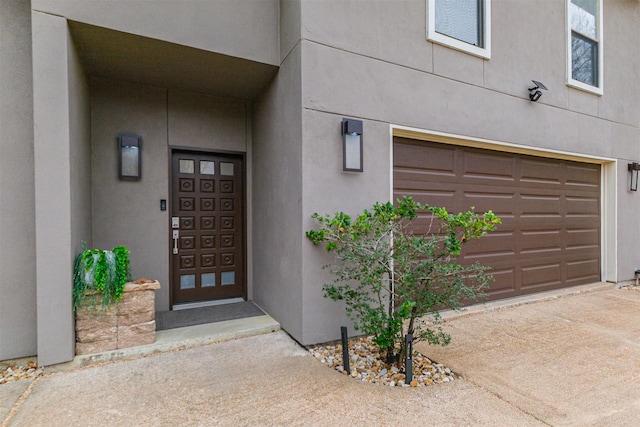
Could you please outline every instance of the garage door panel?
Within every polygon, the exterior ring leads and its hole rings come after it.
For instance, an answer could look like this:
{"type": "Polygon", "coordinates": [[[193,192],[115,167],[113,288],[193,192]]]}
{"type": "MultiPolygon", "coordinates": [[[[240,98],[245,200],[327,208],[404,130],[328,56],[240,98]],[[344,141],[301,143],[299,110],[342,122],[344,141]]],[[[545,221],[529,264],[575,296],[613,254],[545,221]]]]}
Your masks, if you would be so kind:
{"type": "Polygon", "coordinates": [[[455,193],[451,192],[440,191],[418,192],[409,190],[401,193],[394,193],[394,204],[397,199],[401,199],[405,196],[410,196],[417,202],[423,204],[428,204],[434,206],[452,206],[455,202],[455,193]]]}
{"type": "Polygon", "coordinates": [[[567,280],[578,280],[586,278],[592,280],[592,278],[599,276],[599,264],[597,261],[590,259],[591,260],[573,261],[567,263],[567,280]]]}
{"type": "Polygon", "coordinates": [[[563,164],[549,159],[537,160],[527,158],[522,160],[521,164],[520,181],[522,185],[536,187],[544,186],[557,188],[561,186],[562,182],[559,177],[564,175],[562,172],[563,164]]]}
{"type": "Polygon", "coordinates": [[[564,255],[564,260],[569,263],[572,262],[579,262],[597,260],[600,250],[598,246],[586,246],[579,248],[566,248],[564,255]]]}
{"type": "Polygon", "coordinates": [[[394,180],[405,181],[411,182],[412,181],[420,182],[437,180],[439,182],[456,182],[456,176],[453,174],[445,171],[429,170],[414,170],[407,168],[394,171],[394,180]]]}
{"type": "Polygon", "coordinates": [[[549,216],[560,217],[562,210],[562,202],[560,196],[546,195],[522,194],[520,198],[520,209],[523,216],[549,216]]]}
{"type": "Polygon", "coordinates": [[[561,216],[556,216],[550,215],[546,216],[538,215],[519,215],[514,221],[516,228],[523,232],[529,232],[539,230],[545,230],[564,229],[561,224],[562,218],[561,216]]]}
{"type": "Polygon", "coordinates": [[[503,249],[497,250],[490,252],[482,252],[468,253],[472,251],[465,250],[463,260],[461,260],[463,265],[470,265],[477,262],[484,266],[489,266],[493,268],[508,266],[512,265],[510,259],[514,258],[517,252],[509,248],[505,248],[503,249]]]}
{"type": "Polygon", "coordinates": [[[583,164],[572,162],[567,165],[567,173],[566,184],[571,188],[578,189],[576,188],[590,189],[592,192],[599,188],[601,179],[600,178],[600,166],[593,164],[583,164]]]}
{"type": "Polygon", "coordinates": [[[489,288],[483,291],[490,295],[490,299],[495,299],[494,295],[510,295],[515,291],[514,287],[514,283],[516,283],[515,273],[515,269],[511,268],[501,269],[494,268],[489,272],[492,276],[493,280],[489,288]]]}
{"type": "Polygon", "coordinates": [[[394,193],[397,198],[401,198],[405,196],[409,196],[413,197],[415,201],[424,200],[432,200],[435,198],[443,198],[453,200],[455,192],[452,188],[451,190],[445,189],[438,189],[434,188],[427,191],[421,190],[418,185],[416,186],[410,185],[406,187],[406,190],[401,193],[394,193]]]}
{"type": "Polygon", "coordinates": [[[563,236],[560,230],[537,230],[533,231],[525,231],[521,232],[521,237],[519,246],[522,254],[532,255],[544,252],[559,252],[563,243],[563,236]]]}
{"type": "Polygon", "coordinates": [[[566,247],[569,249],[582,247],[581,248],[587,247],[599,249],[600,237],[600,233],[598,229],[592,229],[568,229],[565,238],[566,247]]]}
{"type": "Polygon", "coordinates": [[[514,194],[502,194],[504,193],[496,194],[487,193],[469,192],[465,191],[463,195],[464,200],[464,204],[467,208],[474,207],[477,212],[484,212],[491,210],[497,215],[512,215],[512,211],[514,203],[514,194]]]}
{"type": "Polygon", "coordinates": [[[569,222],[565,228],[567,231],[574,230],[591,230],[598,239],[598,245],[600,242],[600,229],[593,226],[594,219],[589,217],[574,217],[572,218],[567,218],[568,222],[569,222]]]}
{"type": "MultiPolygon", "coordinates": [[[[596,281],[600,279],[600,165],[470,148],[396,138],[394,142],[394,198],[409,194],[422,203],[445,207],[454,213],[474,207],[479,213],[491,210],[503,220],[493,233],[467,244],[460,258],[460,262],[467,265],[477,261],[493,268],[495,280],[489,291],[490,299],[500,298],[596,281]],[[434,153],[423,173],[421,164],[434,153]],[[433,170],[442,174],[439,178],[433,170]]],[[[426,220],[419,228],[427,231],[426,220]]]]}
{"type": "Polygon", "coordinates": [[[599,199],[591,197],[583,197],[570,196],[566,197],[567,215],[578,215],[583,216],[587,214],[595,216],[599,215],[599,208],[600,206],[599,199]]]}
{"type": "Polygon", "coordinates": [[[522,285],[521,290],[529,290],[538,289],[542,287],[556,287],[561,285],[562,268],[560,263],[548,263],[524,266],[522,268],[522,285]]]}
{"type": "Polygon", "coordinates": [[[426,153],[421,144],[417,144],[404,140],[408,143],[404,144],[402,150],[394,150],[394,158],[398,166],[398,171],[414,171],[420,174],[453,175],[455,168],[455,147],[443,146],[434,148],[426,153]]]}
{"type": "Polygon", "coordinates": [[[522,252],[518,252],[517,262],[522,268],[529,267],[564,263],[566,259],[563,259],[564,254],[564,250],[560,248],[545,248],[550,250],[545,251],[531,252],[523,254],[522,252]]]}
{"type": "Polygon", "coordinates": [[[463,252],[465,259],[494,254],[502,256],[515,253],[515,247],[514,231],[501,230],[501,231],[488,234],[481,239],[473,240],[466,243],[464,247],[463,252]]]}
{"type": "Polygon", "coordinates": [[[484,180],[497,180],[512,184],[514,180],[514,164],[513,159],[509,156],[501,156],[493,155],[489,156],[480,152],[470,153],[464,157],[464,166],[462,178],[472,182],[477,179],[484,180]],[[486,166],[487,162],[492,162],[492,168],[487,170],[486,166]]]}

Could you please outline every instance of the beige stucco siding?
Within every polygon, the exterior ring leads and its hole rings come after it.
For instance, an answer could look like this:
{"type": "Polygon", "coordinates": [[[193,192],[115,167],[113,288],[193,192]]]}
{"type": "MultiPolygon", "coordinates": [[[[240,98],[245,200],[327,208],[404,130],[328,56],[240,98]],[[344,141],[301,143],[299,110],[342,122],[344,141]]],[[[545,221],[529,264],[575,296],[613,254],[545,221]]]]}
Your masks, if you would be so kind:
{"type": "Polygon", "coordinates": [[[31,34],[30,10],[28,2],[11,0],[0,2],[0,237],[0,360],[36,354],[36,329],[35,215],[33,133],[33,108],[31,34]]]}
{"type": "Polygon", "coordinates": [[[90,211],[86,204],[88,200],[86,166],[74,171],[72,167],[86,162],[88,150],[86,146],[88,133],[87,113],[82,106],[88,106],[86,84],[83,73],[78,68],[77,56],[65,20],[59,17],[32,12],[32,27],[34,108],[35,207],[36,245],[38,359],[42,366],[71,360],[74,353],[74,338],[71,290],[73,263],[79,244],[71,239],[89,239],[87,216],[90,211]]]}
{"type": "MultiPolygon", "coordinates": [[[[119,245],[126,245],[131,252],[131,267],[135,276],[157,279],[166,287],[168,279],[168,234],[166,230],[169,213],[160,211],[160,199],[168,199],[167,94],[166,89],[143,86],[129,83],[101,80],[94,80],[91,87],[92,107],[92,182],[93,238],[95,247],[108,250],[119,245]],[[122,181],[118,179],[117,138],[120,133],[130,133],[142,136],[142,179],[138,181],[122,181]]],[[[168,306],[168,293],[162,289],[157,294],[157,305],[168,306]]]]}
{"type": "Polygon", "coordinates": [[[253,180],[253,239],[248,243],[253,254],[254,282],[254,300],[277,320],[296,340],[302,337],[302,318],[306,310],[303,304],[303,289],[304,273],[301,254],[302,235],[302,138],[301,119],[300,47],[299,43],[290,53],[282,64],[279,72],[264,93],[255,101],[253,111],[253,145],[252,150],[253,166],[252,170],[253,180]]]}
{"type": "Polygon", "coordinates": [[[633,2],[604,2],[604,80],[605,96],[599,97],[566,86],[566,0],[546,0],[543,5],[533,8],[525,1],[492,2],[491,15],[492,56],[489,61],[426,40],[426,0],[384,1],[366,4],[336,0],[322,1],[303,2],[302,38],[349,53],[440,76],[459,84],[455,91],[464,94],[469,84],[527,100],[528,88],[532,78],[543,82],[550,90],[544,94],[541,103],[636,126],[640,121],[640,113],[633,102],[640,94],[640,88],[619,77],[627,75],[640,66],[640,59],[632,52],[638,48],[628,41],[640,38],[640,30],[636,24],[640,18],[637,4],[633,2]],[[524,15],[528,19],[513,19],[524,15]]]}
{"type": "Polygon", "coordinates": [[[242,1],[226,0],[185,2],[177,0],[166,0],[161,2],[120,0],[102,1],[70,0],[32,0],[32,9],[64,17],[70,20],[107,28],[196,48],[274,65],[279,64],[278,33],[278,0],[254,0],[242,1]]]}
{"type": "Polygon", "coordinates": [[[305,57],[303,72],[305,79],[304,108],[366,118],[390,123],[538,147],[601,156],[616,156],[618,150],[615,144],[609,144],[611,129],[621,125],[566,109],[561,109],[540,103],[531,103],[527,96],[517,97],[476,86],[465,85],[463,91],[457,81],[358,55],[311,42],[303,42],[305,57]]]}
{"type": "Polygon", "coordinates": [[[247,122],[246,106],[244,102],[209,96],[200,94],[175,91],[170,91],[168,103],[169,144],[173,146],[212,149],[239,152],[246,152],[248,138],[246,126],[247,122]]]}
{"type": "Polygon", "coordinates": [[[71,254],[73,258],[80,252],[83,241],[91,248],[92,244],[92,220],[91,197],[92,190],[91,169],[91,132],[90,91],[88,78],[83,68],[72,38],[67,38],[68,62],[69,102],[69,144],[70,172],[71,234],[70,238],[71,246],[71,254]]]}
{"type": "MultiPolygon", "coordinates": [[[[310,217],[315,212],[322,214],[340,212],[340,211],[357,214],[370,207],[376,202],[388,200],[390,192],[389,131],[388,125],[376,121],[364,120],[363,125],[365,132],[363,141],[364,147],[364,173],[342,172],[342,143],[340,127],[343,116],[306,109],[303,114],[303,127],[305,136],[303,142],[303,160],[304,166],[302,224],[301,236],[306,231],[317,227],[317,222],[310,217]]],[[[340,325],[352,325],[345,315],[343,304],[337,303],[323,297],[322,284],[332,283],[334,278],[321,266],[337,262],[333,254],[327,254],[323,247],[314,245],[305,237],[302,243],[302,261],[304,268],[303,286],[304,328],[303,335],[297,338],[305,344],[316,343],[338,338],[340,333],[340,325]]],[[[350,334],[356,333],[350,326],[350,334]]]]}
{"type": "Polygon", "coordinates": [[[378,59],[383,61],[426,72],[433,72],[432,46],[425,42],[426,0],[398,0],[366,2],[335,0],[323,0],[321,1],[303,1],[301,33],[303,39],[317,42],[346,52],[378,59]]]}

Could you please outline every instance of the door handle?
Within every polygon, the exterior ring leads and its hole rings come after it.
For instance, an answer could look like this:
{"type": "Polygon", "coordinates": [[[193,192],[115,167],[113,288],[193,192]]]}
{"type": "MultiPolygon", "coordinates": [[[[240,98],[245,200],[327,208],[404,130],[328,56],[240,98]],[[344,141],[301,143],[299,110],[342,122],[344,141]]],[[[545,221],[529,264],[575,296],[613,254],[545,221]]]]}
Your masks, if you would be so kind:
{"type": "Polygon", "coordinates": [[[173,240],[173,254],[178,254],[178,244],[179,234],[179,230],[172,230],[173,240]]]}

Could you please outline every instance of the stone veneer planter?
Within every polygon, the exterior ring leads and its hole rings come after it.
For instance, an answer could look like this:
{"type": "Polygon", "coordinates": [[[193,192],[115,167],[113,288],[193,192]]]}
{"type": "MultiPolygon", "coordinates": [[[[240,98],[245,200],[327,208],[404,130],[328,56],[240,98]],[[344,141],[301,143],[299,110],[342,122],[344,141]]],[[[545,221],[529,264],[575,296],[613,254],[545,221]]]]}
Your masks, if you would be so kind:
{"type": "Polygon", "coordinates": [[[76,355],[95,353],[154,343],[155,341],[155,290],[160,288],[160,282],[148,280],[139,280],[134,282],[128,282],[125,286],[123,297],[117,304],[109,307],[104,311],[89,310],[85,307],[80,308],[76,313],[76,355]]]}

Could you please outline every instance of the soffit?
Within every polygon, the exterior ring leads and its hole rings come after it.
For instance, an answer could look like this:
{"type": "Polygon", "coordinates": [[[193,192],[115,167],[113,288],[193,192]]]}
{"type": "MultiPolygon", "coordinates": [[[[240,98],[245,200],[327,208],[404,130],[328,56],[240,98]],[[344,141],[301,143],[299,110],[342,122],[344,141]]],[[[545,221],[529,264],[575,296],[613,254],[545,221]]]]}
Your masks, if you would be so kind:
{"type": "Polygon", "coordinates": [[[278,67],[271,65],[176,44],[76,22],[68,21],[73,40],[86,70],[90,75],[134,82],[237,99],[253,99],[277,72],[278,67]]]}

